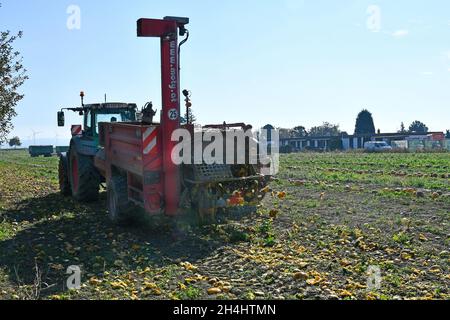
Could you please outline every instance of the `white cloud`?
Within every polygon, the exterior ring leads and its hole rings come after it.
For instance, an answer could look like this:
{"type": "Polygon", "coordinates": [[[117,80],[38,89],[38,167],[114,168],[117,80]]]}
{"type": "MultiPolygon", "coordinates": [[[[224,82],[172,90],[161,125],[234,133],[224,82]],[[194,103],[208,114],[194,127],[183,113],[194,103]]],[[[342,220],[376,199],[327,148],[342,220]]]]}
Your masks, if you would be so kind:
{"type": "Polygon", "coordinates": [[[425,71],[420,73],[425,76],[430,76],[434,74],[433,72],[429,71],[425,71]]]}
{"type": "Polygon", "coordinates": [[[409,31],[405,29],[400,29],[402,30],[398,30],[392,33],[392,36],[398,38],[407,36],[409,33],[409,31]]]}

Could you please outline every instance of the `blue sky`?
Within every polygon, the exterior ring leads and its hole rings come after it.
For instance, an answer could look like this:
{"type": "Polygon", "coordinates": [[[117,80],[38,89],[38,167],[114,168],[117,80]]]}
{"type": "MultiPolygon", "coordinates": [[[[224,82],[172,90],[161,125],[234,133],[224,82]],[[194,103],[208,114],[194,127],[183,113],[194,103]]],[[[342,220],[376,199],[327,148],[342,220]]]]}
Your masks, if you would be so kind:
{"type": "MultiPolygon", "coordinates": [[[[188,16],[192,19],[189,28],[192,37],[182,50],[182,87],[192,90],[193,110],[200,123],[244,122],[260,126],[270,123],[276,126],[291,127],[298,125],[310,127],[326,121],[339,124],[344,131],[353,132],[356,114],[365,106],[373,113],[376,127],[384,131],[397,131],[402,121],[408,124],[417,119],[423,121],[433,130],[450,129],[450,2],[445,0],[415,1],[316,0],[166,1],[90,1],[84,0],[50,1],[1,0],[0,29],[24,30],[24,37],[15,44],[23,56],[30,78],[23,88],[26,98],[20,103],[13,133],[25,140],[32,136],[31,129],[41,132],[37,138],[69,138],[69,128],[57,129],[56,112],[60,107],[77,106],[79,102],[78,91],[85,90],[87,103],[102,101],[106,92],[109,100],[135,102],[141,106],[151,99],[160,110],[159,42],[155,39],[136,38],[136,20],[141,17],[158,18],[168,15],[188,16]],[[77,4],[81,11],[81,29],[72,31],[67,28],[67,7],[77,4]],[[380,14],[374,29],[374,13],[371,4],[380,14]]],[[[69,115],[67,123],[81,123],[77,115],[69,115]]]]}

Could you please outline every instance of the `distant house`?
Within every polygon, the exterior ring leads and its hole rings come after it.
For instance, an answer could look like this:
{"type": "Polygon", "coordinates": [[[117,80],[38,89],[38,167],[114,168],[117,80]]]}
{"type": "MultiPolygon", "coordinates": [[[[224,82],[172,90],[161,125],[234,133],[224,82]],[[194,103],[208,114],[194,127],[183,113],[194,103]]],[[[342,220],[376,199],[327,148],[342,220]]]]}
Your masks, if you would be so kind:
{"type": "Polygon", "coordinates": [[[443,132],[416,133],[412,134],[408,133],[382,133],[358,135],[349,135],[344,131],[340,136],[296,137],[280,137],[280,145],[283,147],[289,147],[290,151],[295,152],[307,150],[321,150],[325,151],[334,150],[341,150],[360,149],[364,147],[365,142],[372,141],[384,141],[391,145],[392,145],[394,141],[407,141],[411,139],[428,140],[439,140],[445,136],[443,132]]]}

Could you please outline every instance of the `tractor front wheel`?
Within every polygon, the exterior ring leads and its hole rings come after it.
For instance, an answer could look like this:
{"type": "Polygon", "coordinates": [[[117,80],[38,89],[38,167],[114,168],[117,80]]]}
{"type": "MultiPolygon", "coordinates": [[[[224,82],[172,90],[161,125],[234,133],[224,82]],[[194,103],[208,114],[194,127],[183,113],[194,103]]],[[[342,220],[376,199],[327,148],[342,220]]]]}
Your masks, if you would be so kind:
{"type": "Polygon", "coordinates": [[[75,151],[70,152],[71,187],[73,196],[77,201],[84,202],[90,202],[98,200],[99,194],[100,176],[97,170],[94,165],[92,157],[86,156],[80,154],[75,151]]]}
{"type": "Polygon", "coordinates": [[[107,202],[109,215],[111,220],[115,223],[120,223],[124,222],[128,218],[126,213],[129,208],[127,178],[123,176],[113,176],[110,180],[107,186],[107,202]]]}

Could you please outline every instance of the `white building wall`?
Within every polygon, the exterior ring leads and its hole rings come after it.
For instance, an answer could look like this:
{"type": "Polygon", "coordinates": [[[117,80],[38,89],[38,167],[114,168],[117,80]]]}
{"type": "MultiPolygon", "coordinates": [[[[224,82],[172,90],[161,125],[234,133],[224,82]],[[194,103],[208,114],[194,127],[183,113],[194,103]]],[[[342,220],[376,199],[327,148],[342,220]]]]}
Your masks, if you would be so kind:
{"type": "Polygon", "coordinates": [[[348,138],[342,138],[342,145],[344,150],[348,150],[350,147],[350,139],[348,138]]]}

